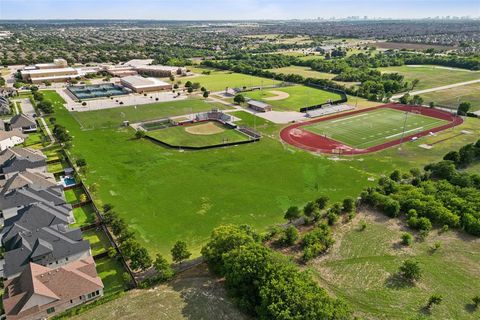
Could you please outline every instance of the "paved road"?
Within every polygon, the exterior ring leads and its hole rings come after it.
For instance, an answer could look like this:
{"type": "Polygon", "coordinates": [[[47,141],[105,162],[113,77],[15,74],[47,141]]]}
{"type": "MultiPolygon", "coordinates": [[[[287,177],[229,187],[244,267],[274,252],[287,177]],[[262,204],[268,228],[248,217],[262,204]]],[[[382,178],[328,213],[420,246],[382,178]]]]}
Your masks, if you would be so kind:
{"type": "MultiPolygon", "coordinates": [[[[437,91],[444,90],[461,86],[463,86],[480,82],[480,79],[475,79],[477,80],[473,80],[465,82],[457,83],[449,85],[438,87],[427,89],[417,91],[409,92],[410,95],[417,95],[425,93],[437,91]]],[[[399,94],[392,96],[392,99],[398,99],[404,95],[406,93],[401,93],[403,94],[399,94]]]]}

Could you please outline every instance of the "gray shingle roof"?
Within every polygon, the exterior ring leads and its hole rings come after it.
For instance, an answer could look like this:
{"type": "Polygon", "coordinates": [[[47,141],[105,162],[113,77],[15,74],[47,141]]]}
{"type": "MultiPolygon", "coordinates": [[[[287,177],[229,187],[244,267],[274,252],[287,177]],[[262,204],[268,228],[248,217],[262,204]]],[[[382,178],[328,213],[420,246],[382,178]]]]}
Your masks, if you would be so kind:
{"type": "Polygon", "coordinates": [[[11,118],[10,123],[10,128],[21,128],[26,127],[35,126],[36,124],[35,120],[31,117],[27,115],[20,113],[11,118]]]}
{"type": "Polygon", "coordinates": [[[46,157],[39,151],[27,148],[10,148],[0,152],[0,169],[2,173],[11,173],[24,171],[27,169],[41,168],[46,166],[46,157]]]}
{"type": "Polygon", "coordinates": [[[0,193],[0,210],[4,210],[17,207],[26,206],[33,204],[40,203],[52,210],[57,211],[69,217],[70,212],[72,209],[71,205],[67,204],[63,192],[61,191],[61,187],[54,187],[38,190],[28,187],[25,187],[17,189],[4,193],[0,193]]]}
{"type": "Polygon", "coordinates": [[[5,232],[1,242],[5,248],[5,259],[4,274],[7,278],[22,271],[31,261],[41,265],[46,266],[57,261],[76,254],[89,251],[90,247],[89,242],[83,239],[80,229],[70,229],[66,224],[68,223],[60,216],[53,213],[41,204],[37,204],[28,207],[15,217],[5,221],[5,232]]]}

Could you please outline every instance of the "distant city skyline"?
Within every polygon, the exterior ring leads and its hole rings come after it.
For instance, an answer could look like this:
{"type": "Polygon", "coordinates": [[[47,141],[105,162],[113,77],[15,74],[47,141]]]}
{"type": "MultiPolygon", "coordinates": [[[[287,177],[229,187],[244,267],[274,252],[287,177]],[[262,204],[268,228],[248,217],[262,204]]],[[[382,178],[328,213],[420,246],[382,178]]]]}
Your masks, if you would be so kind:
{"type": "Polygon", "coordinates": [[[429,17],[467,17],[478,18],[480,14],[480,0],[375,0],[371,1],[361,0],[288,0],[225,0],[221,1],[207,0],[185,0],[181,1],[149,0],[134,1],[130,0],[0,0],[0,19],[4,20],[17,19],[144,19],[167,20],[256,20],[293,19],[342,18],[356,16],[363,20],[365,16],[369,18],[417,19],[429,17]]]}

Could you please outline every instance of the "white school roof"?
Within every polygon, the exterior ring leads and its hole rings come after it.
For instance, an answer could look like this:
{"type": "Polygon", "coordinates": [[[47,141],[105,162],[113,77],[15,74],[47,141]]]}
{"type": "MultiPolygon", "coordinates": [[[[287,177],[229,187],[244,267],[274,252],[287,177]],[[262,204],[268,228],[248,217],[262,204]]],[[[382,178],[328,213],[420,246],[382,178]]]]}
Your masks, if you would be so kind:
{"type": "Polygon", "coordinates": [[[139,76],[127,76],[121,78],[122,81],[138,89],[154,87],[159,86],[170,86],[171,84],[160,80],[155,78],[146,78],[139,76]]]}

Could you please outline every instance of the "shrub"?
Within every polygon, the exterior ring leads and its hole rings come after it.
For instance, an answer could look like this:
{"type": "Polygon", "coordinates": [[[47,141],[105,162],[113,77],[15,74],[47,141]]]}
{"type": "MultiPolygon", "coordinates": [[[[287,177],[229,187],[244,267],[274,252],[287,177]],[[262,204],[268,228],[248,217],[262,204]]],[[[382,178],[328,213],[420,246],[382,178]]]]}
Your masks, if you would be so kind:
{"type": "Polygon", "coordinates": [[[401,238],[402,244],[406,246],[410,246],[413,242],[413,236],[409,233],[403,233],[401,238]]]}

